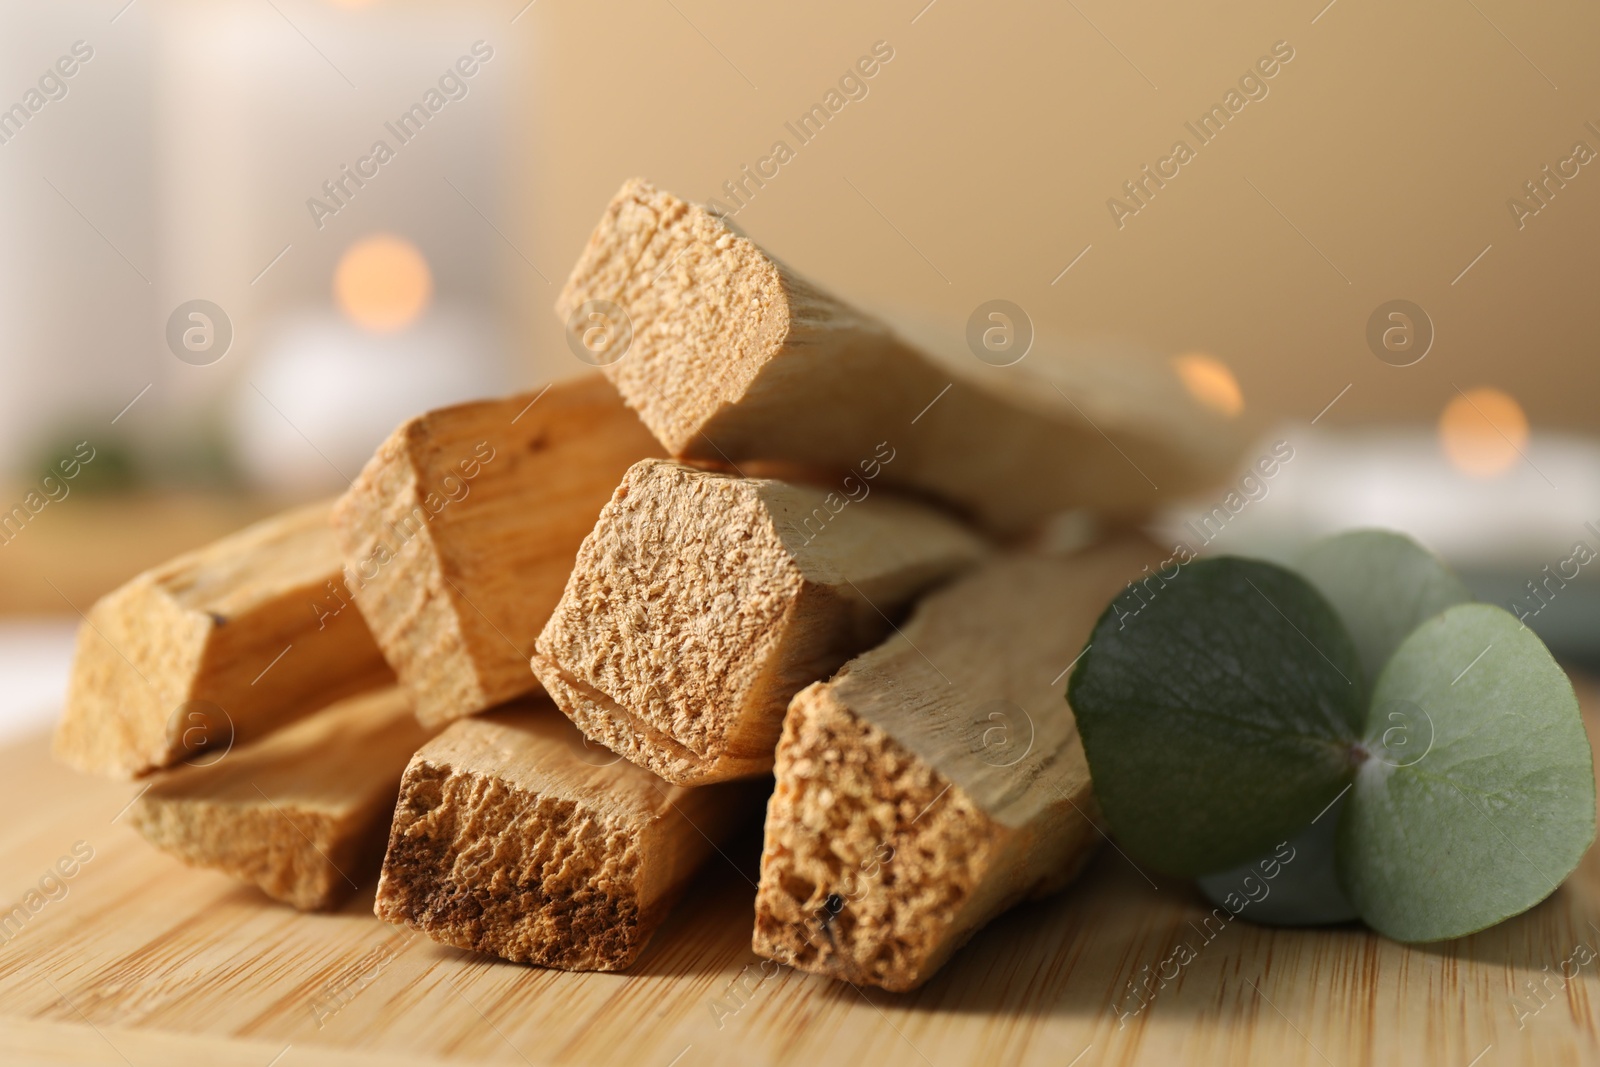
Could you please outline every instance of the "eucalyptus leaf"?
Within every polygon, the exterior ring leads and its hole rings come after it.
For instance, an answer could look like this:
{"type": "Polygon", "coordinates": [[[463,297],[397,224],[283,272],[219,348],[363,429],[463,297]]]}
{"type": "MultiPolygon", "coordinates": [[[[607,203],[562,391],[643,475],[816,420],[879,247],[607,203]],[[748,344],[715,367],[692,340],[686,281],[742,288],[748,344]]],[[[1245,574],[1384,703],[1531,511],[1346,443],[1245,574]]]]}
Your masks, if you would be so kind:
{"type": "Polygon", "coordinates": [[[1313,543],[1297,562],[1296,567],[1335,608],[1355,644],[1368,693],[1392,654],[1419,625],[1448,607],[1474,599],[1465,586],[1436,555],[1407,536],[1387,530],[1363,529],[1336,534],[1313,543]]]}
{"type": "Polygon", "coordinates": [[[1465,603],[1435,615],[1404,640],[1377,679],[1366,732],[1367,758],[1356,772],[1339,832],[1339,865],[1345,890],[1369,926],[1399,941],[1430,941],[1464,936],[1524,911],[1546,898],[1573,871],[1595,835],[1595,794],[1592,757],[1571,684],[1537,637],[1506,611],[1490,605],[1465,603]]]}
{"type": "Polygon", "coordinates": [[[1262,924],[1284,926],[1321,925],[1351,921],[1360,917],[1341,889],[1336,866],[1337,830],[1345,800],[1340,798],[1282,846],[1231,869],[1197,878],[1198,889],[1213,903],[1233,909],[1239,899],[1247,902],[1238,916],[1262,924]]]}
{"type": "Polygon", "coordinates": [[[1350,752],[1364,721],[1357,653],[1331,605],[1299,574],[1265,562],[1221,556],[1188,563],[1172,579],[1153,578],[1128,588],[1103,613],[1068,687],[1102,811],[1118,839],[1133,858],[1172,874],[1201,874],[1243,863],[1300,830],[1343,789],[1351,773],[1350,752]]]}

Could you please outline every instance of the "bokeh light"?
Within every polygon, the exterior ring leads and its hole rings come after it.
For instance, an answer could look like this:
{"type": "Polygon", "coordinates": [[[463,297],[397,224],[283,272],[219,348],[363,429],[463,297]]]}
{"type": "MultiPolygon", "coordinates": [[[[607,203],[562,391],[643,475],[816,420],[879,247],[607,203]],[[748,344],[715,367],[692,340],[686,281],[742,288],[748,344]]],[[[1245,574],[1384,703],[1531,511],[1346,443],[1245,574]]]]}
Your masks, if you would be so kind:
{"type": "Polygon", "coordinates": [[[1486,478],[1501,474],[1517,462],[1529,439],[1529,425],[1523,409],[1513,397],[1498,388],[1481,387],[1458,393],[1444,408],[1439,421],[1439,440],[1445,455],[1454,466],[1471,476],[1486,478]]]}
{"type": "Polygon", "coordinates": [[[362,327],[378,333],[394,332],[411,324],[426,308],[432,296],[432,277],[427,261],[417,246],[402,238],[387,234],[377,234],[358,240],[347,249],[339,261],[334,278],[334,293],[337,304],[348,317],[362,327]]]}
{"type": "Polygon", "coordinates": [[[1244,398],[1236,377],[1226,364],[1212,356],[1202,352],[1193,352],[1173,357],[1172,363],[1187,391],[1202,405],[1229,418],[1237,417],[1244,410],[1244,398]]]}

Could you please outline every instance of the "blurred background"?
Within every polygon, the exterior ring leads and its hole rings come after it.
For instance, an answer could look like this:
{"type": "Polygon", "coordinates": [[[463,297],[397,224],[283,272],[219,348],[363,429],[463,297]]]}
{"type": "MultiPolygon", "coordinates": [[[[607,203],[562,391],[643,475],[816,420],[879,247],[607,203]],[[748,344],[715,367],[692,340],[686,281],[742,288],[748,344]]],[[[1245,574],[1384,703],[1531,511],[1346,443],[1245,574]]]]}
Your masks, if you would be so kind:
{"type": "Polygon", "coordinates": [[[1600,451],[1595,316],[1600,260],[1600,72],[1586,51],[1600,32],[1600,9],[1569,2],[1524,9],[1506,0],[1238,2],[1221,11],[1169,2],[736,4],[725,0],[470,0],[449,4],[401,0],[31,0],[0,9],[0,641],[0,733],[52,713],[80,611],[135,572],[295,500],[339,492],[394,424],[422,409],[581,373],[550,306],[609,197],[632,175],[729,212],[749,235],[830,290],[882,315],[955,339],[984,301],[1014,302],[1037,331],[1029,360],[1159,357],[1199,396],[1260,436],[1250,461],[1284,442],[1294,456],[1209,526],[1194,526],[1224,500],[1171,501],[1158,530],[1209,550],[1288,556],[1309,537],[1353,525],[1411,530],[1459,567],[1482,596],[1517,610],[1568,660],[1600,664],[1600,451]]]}

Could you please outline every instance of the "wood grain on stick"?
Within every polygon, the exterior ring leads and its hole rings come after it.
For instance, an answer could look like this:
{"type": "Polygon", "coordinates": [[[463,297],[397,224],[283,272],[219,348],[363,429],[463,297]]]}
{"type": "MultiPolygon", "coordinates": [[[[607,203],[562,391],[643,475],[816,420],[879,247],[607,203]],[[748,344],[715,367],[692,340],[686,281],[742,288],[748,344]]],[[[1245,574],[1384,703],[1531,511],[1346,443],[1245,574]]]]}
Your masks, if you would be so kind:
{"type": "Polygon", "coordinates": [[[167,766],[200,749],[253,740],[341,696],[394,682],[368,629],[355,611],[320,618],[316,604],[344,590],[340,557],[329,523],[329,503],[286,512],[144,573],[96,602],[80,627],[65,708],[55,739],[55,755],[81,771],[128,777],[167,766]]]}
{"type": "Polygon", "coordinates": [[[417,928],[437,941],[522,962],[573,970],[619,970],[634,962],[697,868],[729,831],[758,812],[763,783],[732,783],[699,789],[676,787],[587,740],[545,700],[538,697],[453,724],[416,754],[404,776],[375,903],[378,917],[417,928]]]}
{"type": "Polygon", "coordinates": [[[411,755],[434,733],[417,722],[405,689],[389,687],[339,701],[255,743],[234,748],[207,765],[183,766],[160,774],[129,813],[135,826],[154,844],[191,865],[214,868],[260,887],[269,895],[302,910],[328,910],[345,900],[378,871],[400,780],[411,755]]]}
{"type": "Polygon", "coordinates": [[[411,419],[390,435],[334,510],[334,522],[355,600],[400,679],[416,694],[418,717],[437,725],[538,689],[527,663],[534,640],[559,598],[579,546],[628,465],[662,450],[600,375],[592,375],[522,395],[448,407],[411,419]]]}
{"type": "Polygon", "coordinates": [[[634,179],[611,202],[558,299],[557,312],[569,324],[608,301],[626,313],[632,341],[622,357],[602,368],[673,456],[712,463],[778,458],[845,470],[887,437],[902,455],[885,473],[889,482],[944,498],[996,531],[1014,532],[1062,508],[1083,507],[1114,514],[1143,514],[1157,501],[1221,480],[1243,443],[1228,421],[1196,402],[1167,365],[1053,364],[1040,352],[1025,365],[992,367],[969,355],[958,365],[936,360],[904,342],[883,325],[799,277],[719,216],[634,179]]]}
{"type": "Polygon", "coordinates": [[[984,550],[981,542],[957,523],[924,507],[875,495],[832,513],[820,507],[826,491],[765,478],[745,478],[694,469],[670,460],[644,460],[631,468],[585,541],[560,602],[540,636],[532,663],[547,691],[586,735],[677,784],[700,784],[769,771],[785,708],[794,693],[881,639],[892,627],[888,617],[922,590],[973,564],[984,550]]]}
{"type": "Polygon", "coordinates": [[[899,634],[850,662],[830,681],[809,686],[792,700],[777,753],[776,786],[767,815],[753,947],[760,954],[814,973],[903,992],[923,983],[980,927],[1016,902],[1059,890],[1079,872],[1097,841],[1088,768],[1065,695],[1066,671],[1110,598],[1162,555],[1146,542],[1127,539],[1067,557],[1012,557],[991,563],[921,601],[899,634]]]}

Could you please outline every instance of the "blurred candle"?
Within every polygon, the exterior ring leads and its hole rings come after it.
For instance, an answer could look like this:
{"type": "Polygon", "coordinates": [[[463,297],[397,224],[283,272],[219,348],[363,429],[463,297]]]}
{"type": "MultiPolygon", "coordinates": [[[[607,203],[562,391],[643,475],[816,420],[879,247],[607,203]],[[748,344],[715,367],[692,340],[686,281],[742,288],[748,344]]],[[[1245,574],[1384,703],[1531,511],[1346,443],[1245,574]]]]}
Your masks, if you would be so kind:
{"type": "Polygon", "coordinates": [[[244,6],[177,0],[154,9],[160,22],[159,95],[163,310],[197,298],[215,302],[230,319],[234,346],[220,362],[193,367],[170,358],[168,392],[187,416],[223,402],[236,451],[252,481],[282,489],[321,491],[343,486],[328,461],[353,477],[372,448],[403,418],[440,404],[508,389],[516,380],[503,338],[507,315],[503,240],[480,214],[502,217],[499,146],[506,138],[506,93],[515,59],[493,58],[504,15],[485,1],[446,6],[415,4],[244,6]],[[381,166],[370,159],[379,140],[389,145],[381,166]],[[398,121],[408,132],[404,142],[391,130],[398,121]]]}
{"type": "Polygon", "coordinates": [[[229,421],[239,459],[255,485],[301,495],[342,492],[385,437],[402,421],[431,408],[503,392],[509,388],[499,367],[473,354],[498,351],[503,346],[483,317],[470,308],[437,307],[409,328],[394,334],[372,333],[334,312],[308,313],[281,319],[270,331],[253,362],[250,377],[234,390],[229,421]]]}

